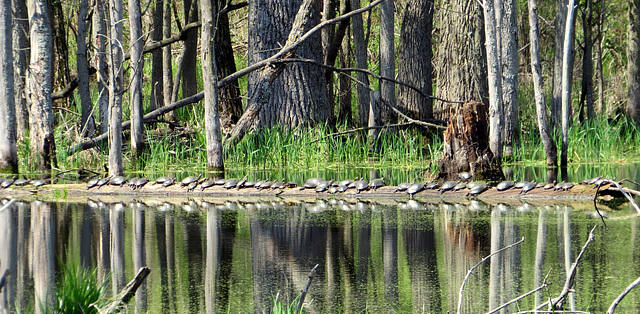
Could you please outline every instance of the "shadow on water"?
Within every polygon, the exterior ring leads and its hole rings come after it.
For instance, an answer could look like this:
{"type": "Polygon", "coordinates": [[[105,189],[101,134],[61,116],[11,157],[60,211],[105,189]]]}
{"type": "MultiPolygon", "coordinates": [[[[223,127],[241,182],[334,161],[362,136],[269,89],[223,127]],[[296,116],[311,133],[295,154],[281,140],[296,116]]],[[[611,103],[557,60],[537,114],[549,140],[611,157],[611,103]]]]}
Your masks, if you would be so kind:
{"type": "MultiPolygon", "coordinates": [[[[524,242],[480,265],[466,284],[462,301],[463,313],[485,312],[539,286],[548,272],[549,289],[506,308],[507,312],[529,309],[560,292],[568,269],[583,245],[592,226],[601,224],[599,218],[579,203],[538,206],[522,203],[515,205],[489,204],[474,200],[457,203],[383,200],[379,203],[354,200],[318,200],[307,202],[209,202],[193,199],[182,203],[136,202],[108,204],[96,201],[79,204],[72,203],[18,202],[0,213],[0,275],[7,269],[11,272],[0,296],[0,311],[38,311],[34,304],[53,304],[61,264],[72,262],[90,269],[97,268],[102,279],[110,274],[109,296],[123,287],[144,264],[153,270],[130,307],[151,312],[266,312],[277,294],[287,303],[294,299],[305,285],[308,273],[315,264],[320,265],[306,300],[311,312],[412,312],[437,313],[455,310],[458,302],[458,292],[468,270],[485,256],[524,237],[524,242]]],[[[604,312],[616,296],[640,274],[638,249],[640,229],[637,218],[608,220],[607,228],[599,228],[595,240],[580,265],[575,292],[570,294],[567,309],[604,312]]],[[[640,308],[640,297],[629,295],[618,308],[621,312],[637,312],[640,308]]],[[[631,212],[610,212],[618,219],[631,212]]]]}

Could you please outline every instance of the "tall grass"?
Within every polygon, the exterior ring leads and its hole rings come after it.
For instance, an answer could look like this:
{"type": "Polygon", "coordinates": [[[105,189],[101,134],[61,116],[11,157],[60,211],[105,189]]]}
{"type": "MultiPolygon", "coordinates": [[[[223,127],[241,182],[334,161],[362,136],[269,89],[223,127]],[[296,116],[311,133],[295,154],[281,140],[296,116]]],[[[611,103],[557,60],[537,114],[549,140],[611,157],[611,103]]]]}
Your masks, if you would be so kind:
{"type": "Polygon", "coordinates": [[[101,282],[98,280],[97,269],[90,270],[71,264],[67,264],[64,268],[62,280],[57,290],[57,303],[53,312],[60,313],[98,313],[98,308],[105,299],[105,294],[108,278],[101,282]]]}

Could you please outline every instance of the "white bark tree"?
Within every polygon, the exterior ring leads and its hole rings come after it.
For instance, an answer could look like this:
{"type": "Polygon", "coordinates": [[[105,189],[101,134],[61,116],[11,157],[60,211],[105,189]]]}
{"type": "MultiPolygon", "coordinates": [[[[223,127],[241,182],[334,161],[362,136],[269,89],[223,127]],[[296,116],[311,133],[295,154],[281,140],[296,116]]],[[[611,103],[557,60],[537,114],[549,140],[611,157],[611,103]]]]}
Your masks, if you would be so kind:
{"type": "Polygon", "coordinates": [[[489,133],[489,144],[492,152],[497,161],[501,160],[502,154],[503,103],[502,100],[502,81],[501,60],[498,47],[499,40],[495,5],[493,0],[484,0],[483,4],[485,27],[486,42],[489,97],[489,120],[490,124],[489,133]]]}
{"type": "Polygon", "coordinates": [[[563,57],[562,88],[562,135],[561,158],[561,167],[566,169],[568,161],[568,133],[570,122],[571,89],[572,61],[572,56],[574,44],[575,14],[576,9],[575,0],[570,0],[567,9],[568,10],[565,31],[563,57]]]}
{"type": "Polygon", "coordinates": [[[0,6],[0,92],[0,126],[0,172],[18,173],[18,165],[16,141],[16,120],[15,109],[14,86],[14,78],[12,48],[11,0],[3,0],[0,6]]]}
{"type": "Polygon", "coordinates": [[[501,8],[502,9],[501,44],[502,68],[504,121],[503,137],[505,150],[505,155],[513,155],[512,147],[519,138],[518,95],[518,70],[519,65],[518,50],[518,40],[517,35],[518,29],[516,13],[517,11],[517,2],[514,0],[505,0],[501,8]]]}
{"type": "Polygon", "coordinates": [[[136,158],[143,152],[145,143],[144,140],[143,113],[143,104],[142,85],[144,64],[143,51],[144,46],[143,39],[142,25],[140,4],[139,0],[128,0],[128,7],[130,30],[131,56],[130,62],[131,70],[130,101],[131,123],[131,151],[136,158]]]}
{"type": "Polygon", "coordinates": [[[122,0],[110,0],[109,5],[110,26],[109,43],[109,130],[108,139],[109,137],[109,175],[114,176],[123,174],[122,151],[122,105],[123,83],[123,71],[122,67],[123,59],[123,48],[122,44],[123,34],[123,7],[122,0]]]}

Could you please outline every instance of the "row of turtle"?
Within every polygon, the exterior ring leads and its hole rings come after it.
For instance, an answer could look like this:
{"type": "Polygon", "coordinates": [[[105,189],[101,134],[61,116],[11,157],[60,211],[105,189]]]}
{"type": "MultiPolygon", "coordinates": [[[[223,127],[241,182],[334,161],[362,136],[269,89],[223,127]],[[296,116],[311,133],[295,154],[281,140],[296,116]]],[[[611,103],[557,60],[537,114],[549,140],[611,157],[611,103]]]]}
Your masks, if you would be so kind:
{"type": "Polygon", "coordinates": [[[16,186],[21,187],[29,185],[33,187],[37,188],[40,186],[46,185],[49,181],[43,179],[33,180],[22,178],[10,177],[12,178],[0,178],[0,188],[5,189],[11,186],[16,186]]]}

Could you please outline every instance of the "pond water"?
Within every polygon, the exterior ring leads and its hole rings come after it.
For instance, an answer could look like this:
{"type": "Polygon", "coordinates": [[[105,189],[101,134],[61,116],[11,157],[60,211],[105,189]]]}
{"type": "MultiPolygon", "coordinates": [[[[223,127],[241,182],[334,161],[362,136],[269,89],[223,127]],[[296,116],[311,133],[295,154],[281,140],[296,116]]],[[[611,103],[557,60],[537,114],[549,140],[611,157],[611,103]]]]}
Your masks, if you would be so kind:
{"type": "MultiPolygon", "coordinates": [[[[17,202],[0,214],[0,274],[9,269],[7,284],[0,294],[0,310],[31,312],[60,282],[62,265],[73,263],[90,269],[97,268],[100,278],[108,278],[109,296],[133,278],[140,266],[150,266],[151,272],[129,308],[142,311],[191,313],[206,312],[267,312],[276,297],[290,303],[306,285],[310,269],[319,265],[306,299],[308,310],[314,313],[337,312],[394,312],[439,313],[456,310],[459,290],[468,270],[491,252],[524,238],[524,242],[480,264],[469,278],[463,293],[462,308],[465,313],[485,312],[541,285],[546,274],[551,285],[547,289],[505,309],[509,313],[533,308],[549,296],[557,296],[564,285],[567,270],[580,251],[592,227],[597,225],[594,241],[589,246],[578,268],[575,290],[568,298],[568,309],[603,313],[619,293],[640,275],[640,222],[626,205],[610,214],[605,226],[586,204],[560,204],[535,206],[527,203],[489,204],[478,201],[464,201],[458,204],[440,202],[426,203],[404,200],[383,200],[379,203],[329,199],[306,202],[269,201],[253,203],[212,200],[187,199],[179,204],[154,200],[109,204],[91,200],[86,203],[17,202]]],[[[619,313],[640,312],[640,293],[636,291],[627,296],[618,307],[619,313]]]]}

